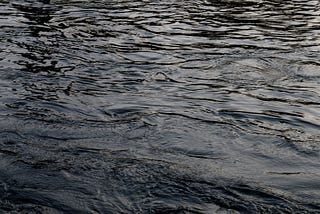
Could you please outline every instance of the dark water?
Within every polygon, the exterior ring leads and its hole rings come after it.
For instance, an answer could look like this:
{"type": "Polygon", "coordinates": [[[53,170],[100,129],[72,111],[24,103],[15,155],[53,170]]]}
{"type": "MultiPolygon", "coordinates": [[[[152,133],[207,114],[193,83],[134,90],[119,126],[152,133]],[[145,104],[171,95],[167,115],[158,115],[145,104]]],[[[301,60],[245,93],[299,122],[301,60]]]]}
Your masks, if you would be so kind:
{"type": "Polygon", "coordinates": [[[132,0],[0,0],[0,213],[320,213],[320,5],[319,1],[295,0],[132,0]]]}

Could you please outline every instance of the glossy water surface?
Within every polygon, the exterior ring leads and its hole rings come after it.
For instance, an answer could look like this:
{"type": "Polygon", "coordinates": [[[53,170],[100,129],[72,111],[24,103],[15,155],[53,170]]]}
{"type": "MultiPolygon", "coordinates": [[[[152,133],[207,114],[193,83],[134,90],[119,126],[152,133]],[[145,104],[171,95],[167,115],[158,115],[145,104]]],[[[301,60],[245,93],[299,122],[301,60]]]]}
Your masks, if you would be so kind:
{"type": "Polygon", "coordinates": [[[0,213],[320,213],[320,4],[317,0],[92,0],[0,0],[0,213]]]}

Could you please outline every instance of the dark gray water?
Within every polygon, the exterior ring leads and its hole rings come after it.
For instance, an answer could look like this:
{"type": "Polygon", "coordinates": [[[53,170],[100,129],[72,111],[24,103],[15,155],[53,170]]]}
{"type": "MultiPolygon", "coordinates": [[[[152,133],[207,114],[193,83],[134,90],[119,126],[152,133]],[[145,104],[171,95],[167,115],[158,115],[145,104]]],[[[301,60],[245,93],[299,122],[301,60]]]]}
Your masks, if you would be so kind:
{"type": "Polygon", "coordinates": [[[320,1],[298,0],[130,0],[0,0],[0,213],[320,213],[320,1]]]}

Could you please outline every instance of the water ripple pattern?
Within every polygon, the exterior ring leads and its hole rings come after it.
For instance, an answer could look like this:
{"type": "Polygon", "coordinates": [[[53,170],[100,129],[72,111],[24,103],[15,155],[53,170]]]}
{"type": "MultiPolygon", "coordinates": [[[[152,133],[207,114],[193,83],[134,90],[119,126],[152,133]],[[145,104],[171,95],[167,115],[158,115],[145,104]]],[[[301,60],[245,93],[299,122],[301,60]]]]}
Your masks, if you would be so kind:
{"type": "Polygon", "coordinates": [[[89,0],[0,0],[0,213],[320,213],[320,62],[320,4],[318,0],[162,0],[89,0]]]}

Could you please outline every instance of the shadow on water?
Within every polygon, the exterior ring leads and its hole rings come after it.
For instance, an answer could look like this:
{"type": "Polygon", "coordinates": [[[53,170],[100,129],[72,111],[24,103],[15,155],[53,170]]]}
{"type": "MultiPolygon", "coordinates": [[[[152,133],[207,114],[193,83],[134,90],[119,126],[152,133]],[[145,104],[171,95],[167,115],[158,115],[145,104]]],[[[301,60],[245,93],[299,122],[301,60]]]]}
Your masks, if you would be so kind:
{"type": "Polygon", "coordinates": [[[50,26],[49,23],[52,18],[52,16],[57,10],[58,12],[58,7],[51,4],[49,0],[44,0],[40,1],[34,1],[23,3],[13,3],[12,5],[28,20],[27,23],[29,25],[31,41],[27,41],[20,44],[23,48],[29,51],[21,55],[27,59],[26,61],[22,63],[25,67],[25,71],[37,73],[54,71],[52,72],[59,72],[59,69],[54,66],[58,63],[52,59],[52,54],[53,50],[41,39],[42,35],[39,35],[43,32],[49,32],[53,30],[50,26]]]}
{"type": "Polygon", "coordinates": [[[50,1],[44,1],[46,0],[40,1],[41,0],[33,2],[22,4],[17,3],[13,3],[13,6],[20,11],[21,11],[26,18],[40,26],[31,29],[35,29],[33,34],[31,34],[35,37],[38,37],[41,25],[43,27],[48,24],[52,17],[52,15],[56,10],[57,12],[57,8],[50,4],[50,1]]]}

